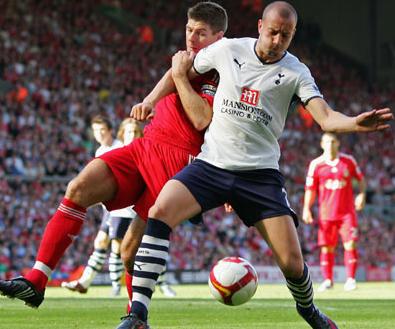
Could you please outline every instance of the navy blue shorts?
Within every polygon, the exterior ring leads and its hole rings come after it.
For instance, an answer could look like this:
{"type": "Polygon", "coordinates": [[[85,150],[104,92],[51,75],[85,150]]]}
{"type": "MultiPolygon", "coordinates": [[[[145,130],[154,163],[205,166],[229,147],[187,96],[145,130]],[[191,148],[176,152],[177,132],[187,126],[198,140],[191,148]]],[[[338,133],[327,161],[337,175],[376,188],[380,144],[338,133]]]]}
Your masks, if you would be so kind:
{"type": "Polygon", "coordinates": [[[287,195],[284,186],[284,178],[278,170],[272,169],[263,169],[243,171],[232,171],[219,168],[201,160],[197,159],[172,178],[183,183],[190,191],[202,208],[202,212],[218,207],[227,202],[230,203],[237,214],[246,226],[252,226],[257,222],[263,219],[285,215],[291,216],[294,220],[295,225],[298,226],[298,220],[296,214],[291,208],[287,199],[287,195]]]}
{"type": "Polygon", "coordinates": [[[110,240],[115,239],[123,239],[124,236],[132,220],[132,218],[120,217],[110,216],[108,211],[104,211],[103,217],[102,220],[100,227],[100,231],[104,232],[108,235],[110,240]]]}

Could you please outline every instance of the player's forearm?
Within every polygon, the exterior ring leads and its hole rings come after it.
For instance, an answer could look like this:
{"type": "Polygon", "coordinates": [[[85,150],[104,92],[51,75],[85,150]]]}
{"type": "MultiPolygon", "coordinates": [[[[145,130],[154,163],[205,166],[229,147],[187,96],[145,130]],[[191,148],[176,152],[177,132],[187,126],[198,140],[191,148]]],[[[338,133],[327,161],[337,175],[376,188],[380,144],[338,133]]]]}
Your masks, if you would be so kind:
{"type": "Polygon", "coordinates": [[[310,190],[306,190],[304,198],[304,203],[302,217],[303,222],[307,224],[311,224],[313,221],[314,220],[313,217],[311,210],[311,208],[314,202],[315,196],[315,195],[314,191],[310,190]]]}
{"type": "Polygon", "coordinates": [[[304,204],[303,209],[309,211],[310,211],[314,203],[315,199],[315,191],[311,190],[306,190],[304,197],[304,204]]]}
{"type": "Polygon", "coordinates": [[[357,196],[357,198],[360,198],[363,205],[365,204],[366,200],[366,183],[365,179],[361,179],[359,182],[359,192],[357,196]]]}
{"type": "Polygon", "coordinates": [[[366,181],[363,177],[359,182],[359,193],[361,194],[363,194],[361,193],[366,194],[366,181]]]}
{"type": "Polygon", "coordinates": [[[340,133],[351,132],[356,131],[356,118],[347,116],[341,113],[328,108],[325,109],[323,114],[318,117],[318,119],[314,118],[321,127],[323,131],[328,132],[340,133]]]}
{"type": "Polygon", "coordinates": [[[162,98],[175,91],[175,85],[172,77],[171,70],[170,68],[156,85],[152,91],[145,97],[144,102],[148,102],[152,104],[152,106],[155,106],[158,101],[162,98]]]}
{"type": "Polygon", "coordinates": [[[203,98],[193,89],[187,76],[179,76],[174,79],[175,85],[178,93],[185,112],[187,116],[195,128],[200,131],[204,129],[208,126],[211,121],[212,115],[212,109],[208,102],[203,98]]]}
{"type": "Polygon", "coordinates": [[[360,192],[356,195],[355,200],[355,208],[357,211],[361,211],[365,206],[366,202],[366,185],[364,179],[362,179],[359,183],[359,188],[360,192]]]}
{"type": "Polygon", "coordinates": [[[323,131],[329,132],[342,133],[349,132],[353,132],[357,130],[356,118],[347,116],[339,112],[331,110],[328,114],[324,121],[320,124],[323,131]]]}
{"type": "Polygon", "coordinates": [[[356,117],[352,117],[345,115],[330,108],[326,101],[320,98],[315,98],[310,101],[306,106],[306,107],[312,115],[314,119],[321,127],[323,131],[340,133],[345,132],[352,132],[357,130],[357,126],[356,117]]]}

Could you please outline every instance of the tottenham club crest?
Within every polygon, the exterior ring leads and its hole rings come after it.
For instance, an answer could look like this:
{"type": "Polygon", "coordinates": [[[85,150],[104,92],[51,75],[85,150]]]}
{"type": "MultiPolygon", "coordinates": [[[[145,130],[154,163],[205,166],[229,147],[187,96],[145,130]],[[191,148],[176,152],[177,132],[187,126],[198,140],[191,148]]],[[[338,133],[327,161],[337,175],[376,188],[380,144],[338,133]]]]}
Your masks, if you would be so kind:
{"type": "Polygon", "coordinates": [[[281,83],[281,79],[285,77],[285,75],[280,73],[277,75],[276,81],[275,79],[275,84],[278,85],[281,83]]]}

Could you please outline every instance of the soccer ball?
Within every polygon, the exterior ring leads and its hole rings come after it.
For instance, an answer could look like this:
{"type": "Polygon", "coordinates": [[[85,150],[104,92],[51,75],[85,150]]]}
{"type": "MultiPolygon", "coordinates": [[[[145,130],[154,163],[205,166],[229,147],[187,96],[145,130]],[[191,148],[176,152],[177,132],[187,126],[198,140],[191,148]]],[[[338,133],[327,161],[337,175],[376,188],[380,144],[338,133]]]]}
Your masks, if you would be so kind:
{"type": "Polygon", "coordinates": [[[256,271],[252,265],[245,259],[238,257],[227,257],[218,261],[211,270],[208,282],[211,293],[215,299],[224,304],[234,306],[243,304],[250,300],[255,293],[258,285],[258,276],[256,271]]]}

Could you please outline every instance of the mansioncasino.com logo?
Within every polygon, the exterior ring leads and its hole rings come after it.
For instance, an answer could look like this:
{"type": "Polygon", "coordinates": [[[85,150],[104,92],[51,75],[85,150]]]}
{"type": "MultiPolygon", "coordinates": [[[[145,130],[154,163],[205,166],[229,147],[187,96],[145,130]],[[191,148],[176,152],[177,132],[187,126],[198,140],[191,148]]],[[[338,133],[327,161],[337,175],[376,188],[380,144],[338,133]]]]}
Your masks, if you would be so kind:
{"type": "Polygon", "coordinates": [[[252,105],[256,106],[258,102],[259,98],[260,92],[256,90],[245,88],[247,87],[243,87],[240,101],[252,105]]]}
{"type": "Polygon", "coordinates": [[[235,116],[252,120],[258,123],[261,123],[267,126],[272,120],[272,116],[264,112],[262,108],[256,107],[257,103],[258,104],[260,92],[259,91],[243,87],[242,90],[240,101],[232,101],[224,98],[221,109],[221,113],[226,113],[235,116]]]}

